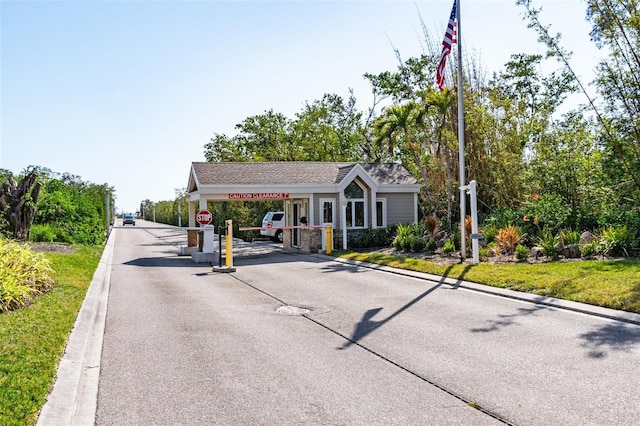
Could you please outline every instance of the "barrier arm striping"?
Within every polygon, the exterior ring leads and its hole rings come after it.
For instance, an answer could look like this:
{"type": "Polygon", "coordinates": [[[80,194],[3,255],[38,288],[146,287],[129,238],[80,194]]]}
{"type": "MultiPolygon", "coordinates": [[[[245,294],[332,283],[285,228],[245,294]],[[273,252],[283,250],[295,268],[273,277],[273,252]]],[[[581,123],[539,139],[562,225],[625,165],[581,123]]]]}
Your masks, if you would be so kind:
{"type": "Polygon", "coordinates": [[[306,225],[308,226],[288,226],[273,228],[272,226],[271,228],[265,227],[242,227],[238,229],[241,231],[263,230],[282,229],[321,229],[325,227],[325,226],[320,225],[316,225],[312,226],[310,225],[306,225]]]}

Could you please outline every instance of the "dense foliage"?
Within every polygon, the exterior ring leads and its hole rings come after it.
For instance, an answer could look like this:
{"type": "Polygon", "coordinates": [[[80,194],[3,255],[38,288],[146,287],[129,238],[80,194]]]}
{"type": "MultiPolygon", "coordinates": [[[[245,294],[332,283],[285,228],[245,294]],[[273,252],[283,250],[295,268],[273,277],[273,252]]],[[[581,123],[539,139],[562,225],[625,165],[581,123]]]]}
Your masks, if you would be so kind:
{"type": "MultiPolygon", "coordinates": [[[[107,212],[107,197],[109,197],[109,205],[113,206],[113,195],[114,191],[105,184],[98,184],[82,181],[80,177],[66,173],[61,175],[45,168],[39,167],[32,167],[25,173],[36,172],[38,181],[41,186],[40,195],[36,206],[33,224],[30,229],[30,240],[36,242],[53,242],[75,244],[98,244],[103,242],[106,234],[107,212]]],[[[13,176],[9,171],[1,170],[0,177],[5,180],[13,176]]],[[[0,223],[0,229],[4,235],[8,233],[7,223],[0,223]]]]}

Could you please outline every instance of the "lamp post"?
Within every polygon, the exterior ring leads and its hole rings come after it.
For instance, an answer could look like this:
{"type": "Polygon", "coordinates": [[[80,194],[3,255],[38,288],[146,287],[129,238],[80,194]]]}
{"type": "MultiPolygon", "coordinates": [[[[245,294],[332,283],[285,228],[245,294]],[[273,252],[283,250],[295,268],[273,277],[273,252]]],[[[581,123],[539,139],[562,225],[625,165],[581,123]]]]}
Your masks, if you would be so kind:
{"type": "Polygon", "coordinates": [[[346,213],[347,209],[348,201],[342,193],[341,195],[340,202],[342,211],[341,216],[342,229],[343,237],[343,250],[347,250],[348,241],[347,224],[346,213]]]}
{"type": "Polygon", "coordinates": [[[181,200],[182,196],[186,190],[186,188],[175,188],[175,192],[176,196],[178,199],[178,227],[181,227],[181,200]]]}
{"type": "Polygon", "coordinates": [[[105,207],[106,217],[106,231],[107,237],[109,236],[111,223],[111,215],[110,196],[110,192],[108,187],[107,186],[105,193],[106,193],[105,197],[105,201],[106,209],[105,207]]]}

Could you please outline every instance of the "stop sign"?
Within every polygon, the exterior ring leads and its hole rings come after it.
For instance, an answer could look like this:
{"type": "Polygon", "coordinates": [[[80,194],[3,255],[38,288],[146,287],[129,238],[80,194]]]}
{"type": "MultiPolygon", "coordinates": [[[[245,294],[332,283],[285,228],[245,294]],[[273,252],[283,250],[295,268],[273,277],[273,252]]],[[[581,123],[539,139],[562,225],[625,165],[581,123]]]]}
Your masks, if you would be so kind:
{"type": "Polygon", "coordinates": [[[201,225],[206,225],[211,223],[212,221],[212,215],[210,211],[206,210],[200,210],[196,215],[196,221],[201,225]]]}

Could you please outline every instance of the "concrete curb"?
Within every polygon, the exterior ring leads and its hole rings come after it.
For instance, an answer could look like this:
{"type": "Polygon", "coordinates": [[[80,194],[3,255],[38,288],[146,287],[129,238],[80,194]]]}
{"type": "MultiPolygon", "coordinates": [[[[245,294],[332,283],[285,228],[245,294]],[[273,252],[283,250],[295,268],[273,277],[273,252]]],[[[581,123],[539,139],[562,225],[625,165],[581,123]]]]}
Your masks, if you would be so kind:
{"type": "Polygon", "coordinates": [[[63,425],[95,425],[95,419],[102,347],[107,308],[112,262],[116,230],[112,229],[99,263],[95,272],[67,343],[64,354],[58,366],[56,379],[53,389],[41,411],[36,424],[40,426],[63,425]]]}
{"type": "Polygon", "coordinates": [[[471,282],[438,276],[429,274],[389,267],[387,266],[352,260],[333,257],[319,254],[314,256],[316,256],[344,263],[411,277],[449,285],[456,288],[461,288],[493,295],[556,308],[633,324],[640,325],[640,314],[623,311],[549,297],[484,285],[471,282]]]}

